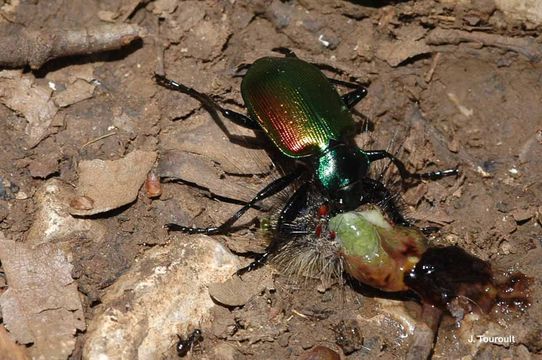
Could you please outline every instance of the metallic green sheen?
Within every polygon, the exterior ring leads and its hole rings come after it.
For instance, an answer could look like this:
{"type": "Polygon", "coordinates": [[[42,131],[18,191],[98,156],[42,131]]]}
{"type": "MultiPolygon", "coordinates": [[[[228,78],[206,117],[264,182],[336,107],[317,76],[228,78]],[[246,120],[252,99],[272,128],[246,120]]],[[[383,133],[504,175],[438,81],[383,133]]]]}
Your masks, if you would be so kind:
{"type": "Polygon", "coordinates": [[[319,157],[316,170],[317,178],[323,187],[329,191],[334,192],[344,187],[357,182],[363,175],[367,173],[370,165],[370,161],[365,153],[359,149],[342,145],[338,145],[327,150],[319,157]]]}
{"type": "Polygon", "coordinates": [[[294,57],[277,58],[267,57],[258,60],[253,63],[244,77],[241,86],[241,93],[248,110],[250,117],[257,121],[261,127],[282,153],[293,158],[305,157],[321,153],[327,149],[331,140],[341,140],[345,134],[354,129],[354,122],[350,113],[334,87],[320,70],[313,65],[294,57]]]}

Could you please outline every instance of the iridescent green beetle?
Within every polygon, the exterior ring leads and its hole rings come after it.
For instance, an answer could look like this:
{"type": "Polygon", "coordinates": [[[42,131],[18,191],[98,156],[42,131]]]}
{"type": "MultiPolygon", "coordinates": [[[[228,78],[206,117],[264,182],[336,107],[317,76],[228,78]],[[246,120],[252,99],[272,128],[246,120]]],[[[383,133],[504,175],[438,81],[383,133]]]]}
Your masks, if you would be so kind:
{"type": "Polygon", "coordinates": [[[384,150],[366,151],[358,148],[353,142],[355,122],[348,110],[366,95],[366,88],[355,84],[329,79],[315,66],[299,59],[288,49],[284,58],[265,57],[253,62],[241,83],[241,92],[249,113],[249,117],[222,107],[208,96],[157,74],[156,81],[167,88],[185,93],[199,100],[209,110],[218,112],[238,125],[257,130],[263,130],[276,147],[286,156],[304,161],[306,166],[276,180],[267,186],[228,220],[218,227],[197,228],[168,223],[169,229],[192,233],[218,234],[228,232],[235,221],[258,202],[279,192],[302,176],[306,179],[288,200],[277,217],[270,245],[252,264],[240,270],[238,274],[255,269],[271,257],[281,266],[289,268],[291,272],[305,276],[330,274],[339,277],[345,271],[361,282],[387,292],[414,290],[423,301],[456,314],[463,313],[471,302],[486,312],[498,301],[528,304],[528,299],[521,294],[517,297],[528,281],[523,275],[513,275],[502,285],[494,279],[490,265],[455,246],[441,247],[429,247],[422,231],[409,225],[392,202],[393,197],[381,182],[369,177],[369,165],[374,161],[387,158],[396,166],[402,178],[435,179],[458,173],[456,169],[419,174],[409,173],[402,162],[384,150]],[[352,91],[340,97],[332,83],[355,87],[352,91]],[[387,218],[378,208],[362,210],[363,204],[376,204],[384,208],[387,218]],[[468,304],[461,304],[463,298],[468,304]]]}
{"type": "Polygon", "coordinates": [[[357,190],[359,196],[368,187],[362,182],[367,176],[370,162],[385,155],[381,152],[365,152],[355,146],[347,145],[353,134],[355,123],[348,108],[365,96],[366,92],[365,88],[361,87],[346,95],[346,101],[342,99],[326,77],[318,68],[295,57],[275,58],[266,57],[258,60],[250,67],[241,84],[241,93],[248,110],[251,119],[255,119],[260,127],[284,155],[293,158],[307,158],[314,171],[314,180],[320,184],[338,204],[343,204],[348,208],[355,208],[361,203],[352,196],[357,190]],[[357,184],[362,184],[361,189],[355,189],[357,184]]]}
{"type": "MultiPolygon", "coordinates": [[[[370,162],[386,158],[392,161],[398,169],[402,178],[425,179],[438,179],[444,176],[458,174],[456,169],[419,174],[408,172],[402,162],[385,150],[363,151],[353,143],[355,124],[349,110],[366,95],[367,91],[363,86],[329,79],[314,65],[299,59],[290,50],[278,49],[286,53],[286,57],[265,57],[257,60],[249,67],[241,85],[241,93],[249,112],[248,116],[223,108],[208,96],[191,88],[168,79],[160,75],[155,76],[158,83],[170,89],[185,93],[199,100],[208,110],[219,112],[226,118],[241,126],[265,132],[268,137],[285,156],[305,162],[306,166],[299,168],[269,184],[227,221],[218,227],[199,228],[173,224],[167,224],[168,229],[192,233],[218,234],[228,232],[235,221],[258,202],[283,190],[301,176],[305,176],[306,182],[316,183],[327,196],[333,213],[353,210],[365,203],[379,203],[391,197],[389,191],[379,182],[368,176],[370,162]],[[354,87],[354,90],[341,97],[331,82],[354,87]]],[[[395,223],[408,224],[396,207],[389,205],[387,209],[388,214],[395,223]]],[[[283,210],[285,217],[295,217],[294,194],[283,210]]]]}

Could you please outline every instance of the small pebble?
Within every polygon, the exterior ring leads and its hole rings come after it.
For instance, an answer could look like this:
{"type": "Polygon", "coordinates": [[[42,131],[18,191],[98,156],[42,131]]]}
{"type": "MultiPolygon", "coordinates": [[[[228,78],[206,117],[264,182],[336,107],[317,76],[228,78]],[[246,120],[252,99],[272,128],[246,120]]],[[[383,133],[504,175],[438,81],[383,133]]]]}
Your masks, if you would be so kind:
{"type": "Polygon", "coordinates": [[[17,195],[19,195],[19,190],[20,190],[18,186],[9,180],[4,178],[0,177],[0,199],[3,200],[7,200],[11,199],[16,198],[18,199],[17,195]]]}
{"type": "Polygon", "coordinates": [[[278,341],[278,344],[282,347],[286,347],[289,345],[289,341],[290,335],[289,333],[283,333],[285,334],[280,335],[277,341],[278,341]]]}
{"type": "Polygon", "coordinates": [[[162,192],[160,181],[160,178],[152,171],[150,172],[149,172],[145,181],[145,189],[147,197],[151,198],[155,198],[160,196],[162,192]]]}
{"type": "Polygon", "coordinates": [[[316,346],[310,351],[305,353],[300,356],[300,360],[340,360],[340,355],[335,351],[327,347],[323,346],[316,346]]]}
{"type": "Polygon", "coordinates": [[[17,200],[25,200],[29,198],[29,195],[26,193],[22,191],[20,191],[16,193],[15,198],[17,200]]]}
{"type": "Polygon", "coordinates": [[[496,203],[496,207],[499,212],[503,213],[507,213],[511,211],[512,210],[511,206],[508,203],[500,201],[496,203]]]}
{"type": "Polygon", "coordinates": [[[53,156],[42,156],[38,158],[31,161],[28,167],[30,174],[33,178],[38,178],[45,179],[51,175],[58,172],[58,160],[53,156]]]}
{"type": "Polygon", "coordinates": [[[517,208],[510,213],[513,217],[515,221],[519,223],[524,222],[532,218],[534,214],[534,211],[530,208],[525,209],[519,208],[517,208]]]}
{"type": "Polygon", "coordinates": [[[77,210],[88,210],[93,209],[94,205],[94,200],[87,196],[81,196],[73,199],[70,203],[70,207],[77,210]]]}
{"type": "Polygon", "coordinates": [[[508,255],[515,252],[512,247],[512,246],[509,241],[504,240],[500,245],[501,250],[504,255],[508,255]]]}

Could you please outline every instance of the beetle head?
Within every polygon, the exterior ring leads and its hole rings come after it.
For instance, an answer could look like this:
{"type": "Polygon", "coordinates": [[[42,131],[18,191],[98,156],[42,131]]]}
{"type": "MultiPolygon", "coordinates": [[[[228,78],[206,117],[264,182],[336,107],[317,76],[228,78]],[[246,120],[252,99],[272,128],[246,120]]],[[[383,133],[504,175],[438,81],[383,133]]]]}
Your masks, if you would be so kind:
{"type": "Polygon", "coordinates": [[[344,211],[355,209],[361,203],[362,190],[359,185],[361,180],[367,176],[370,162],[366,154],[356,147],[339,142],[334,142],[321,154],[317,161],[316,170],[316,179],[328,193],[332,199],[336,201],[340,207],[344,207],[344,211]]]}

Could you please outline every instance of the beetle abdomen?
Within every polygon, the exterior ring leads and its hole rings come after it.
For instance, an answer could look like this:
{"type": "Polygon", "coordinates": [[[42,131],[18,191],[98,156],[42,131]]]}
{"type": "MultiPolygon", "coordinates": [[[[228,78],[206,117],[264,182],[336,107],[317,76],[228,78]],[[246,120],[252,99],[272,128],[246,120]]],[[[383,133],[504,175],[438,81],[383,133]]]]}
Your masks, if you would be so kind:
{"type": "Polygon", "coordinates": [[[353,128],[354,122],[346,106],[335,89],[320,70],[314,66],[297,58],[268,58],[258,59],[250,68],[243,80],[241,86],[242,95],[251,117],[256,120],[275,144],[285,155],[296,158],[308,156],[325,149],[328,145],[330,140],[340,140],[346,132],[353,128]]]}

